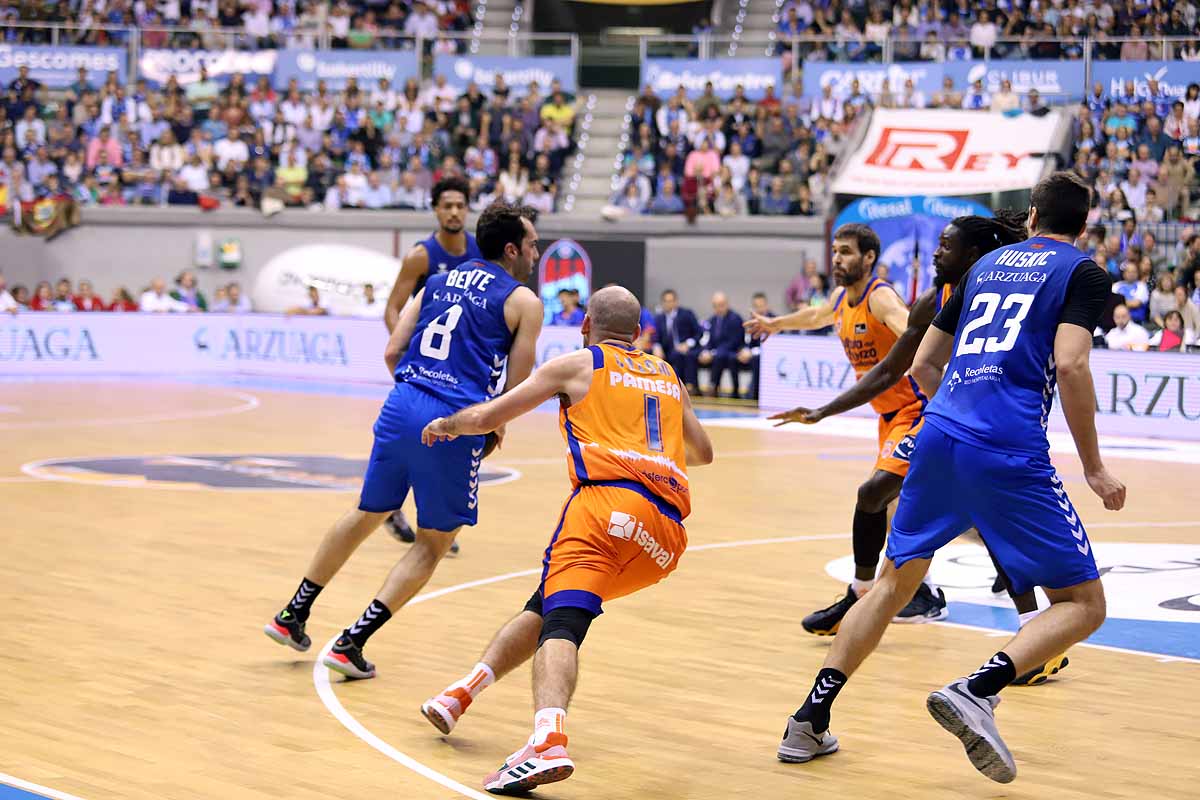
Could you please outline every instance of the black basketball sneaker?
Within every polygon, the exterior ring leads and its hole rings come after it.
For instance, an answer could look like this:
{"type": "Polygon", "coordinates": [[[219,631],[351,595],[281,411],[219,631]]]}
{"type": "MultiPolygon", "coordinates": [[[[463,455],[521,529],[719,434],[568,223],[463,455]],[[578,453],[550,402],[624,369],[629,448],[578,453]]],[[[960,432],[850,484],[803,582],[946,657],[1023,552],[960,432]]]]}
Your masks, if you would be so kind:
{"type": "Polygon", "coordinates": [[[337,639],[334,645],[323,657],[322,662],[326,667],[342,674],[348,678],[361,680],[375,677],[376,673],[375,666],[364,658],[361,648],[355,645],[349,637],[344,634],[337,639]]]}
{"type": "Polygon", "coordinates": [[[842,619],[858,598],[852,587],[848,586],[846,595],[831,605],[807,615],[802,621],[802,626],[807,632],[817,635],[835,635],[842,619]]]}
{"type": "Polygon", "coordinates": [[[300,622],[290,609],[285,608],[275,616],[273,620],[264,627],[264,633],[278,643],[288,646],[300,652],[304,652],[308,650],[311,644],[311,639],[305,632],[305,623],[300,622]]]}
{"type": "Polygon", "coordinates": [[[927,584],[922,581],[913,598],[892,620],[896,623],[923,623],[941,620],[949,616],[946,599],[943,591],[939,588],[936,592],[927,584]]]}

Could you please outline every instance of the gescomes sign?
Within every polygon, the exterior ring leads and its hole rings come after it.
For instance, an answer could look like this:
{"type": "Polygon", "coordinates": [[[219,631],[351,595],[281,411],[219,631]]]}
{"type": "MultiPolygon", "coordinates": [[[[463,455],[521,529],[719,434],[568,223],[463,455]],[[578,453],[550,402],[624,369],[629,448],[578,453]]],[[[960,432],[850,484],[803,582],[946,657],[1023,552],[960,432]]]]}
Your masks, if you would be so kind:
{"type": "Polygon", "coordinates": [[[78,71],[81,67],[87,70],[88,80],[96,85],[102,84],[110,72],[115,73],[119,83],[126,83],[127,52],[124,48],[110,47],[85,47],[0,44],[0,85],[6,86],[18,77],[20,67],[27,67],[31,78],[53,89],[63,89],[78,80],[78,71]]]}
{"type": "Polygon", "coordinates": [[[1057,110],[1043,117],[1022,116],[1014,118],[972,111],[950,110],[921,111],[881,109],[872,114],[870,126],[862,145],[850,155],[834,185],[834,191],[841,194],[897,196],[923,192],[931,194],[957,195],[1028,189],[1041,177],[1046,153],[1051,149],[1059,117],[1057,110]]]}
{"type": "MultiPolygon", "coordinates": [[[[1189,440],[1200,440],[1200,358],[1189,354],[1095,350],[1090,356],[1097,400],[1097,427],[1101,434],[1189,440]]],[[[762,348],[760,404],[765,410],[779,410],[802,406],[815,408],[831,400],[855,382],[855,376],[839,340],[832,336],[772,336],[762,348]]],[[[1048,419],[1049,431],[1068,431],[1057,396],[1048,419]]],[[[847,413],[864,417],[875,416],[868,405],[847,413]]]]}

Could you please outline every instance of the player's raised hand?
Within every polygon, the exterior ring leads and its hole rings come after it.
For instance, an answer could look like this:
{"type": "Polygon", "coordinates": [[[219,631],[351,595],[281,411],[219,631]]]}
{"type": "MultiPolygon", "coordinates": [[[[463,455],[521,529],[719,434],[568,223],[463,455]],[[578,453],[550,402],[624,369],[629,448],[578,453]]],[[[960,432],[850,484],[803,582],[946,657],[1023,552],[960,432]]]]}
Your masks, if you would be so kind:
{"type": "Polygon", "coordinates": [[[768,418],[770,420],[779,420],[774,427],[778,427],[791,422],[798,422],[804,424],[814,424],[820,421],[824,418],[824,414],[818,409],[810,409],[802,407],[798,407],[791,410],[773,415],[768,418]]]}
{"type": "Polygon", "coordinates": [[[457,438],[457,434],[453,434],[447,429],[446,418],[438,417],[429,422],[422,431],[421,442],[427,446],[431,446],[438,442],[449,441],[457,438]]]}
{"type": "Polygon", "coordinates": [[[1108,471],[1106,467],[1102,467],[1094,472],[1085,474],[1086,479],[1089,486],[1095,494],[1101,498],[1107,510],[1119,510],[1124,506],[1126,497],[1126,488],[1124,484],[1108,471]]]}
{"type": "Polygon", "coordinates": [[[744,328],[753,335],[764,340],[776,331],[772,318],[753,312],[752,313],[752,318],[744,322],[744,328]]]}

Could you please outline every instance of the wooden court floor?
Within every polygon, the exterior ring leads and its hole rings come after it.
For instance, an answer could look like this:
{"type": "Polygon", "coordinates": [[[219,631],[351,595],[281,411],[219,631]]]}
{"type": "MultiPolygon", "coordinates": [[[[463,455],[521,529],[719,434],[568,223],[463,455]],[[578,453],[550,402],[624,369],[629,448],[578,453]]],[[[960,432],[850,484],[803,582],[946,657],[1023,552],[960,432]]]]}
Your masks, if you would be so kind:
{"type": "MultiPolygon", "coordinates": [[[[49,458],[177,454],[306,454],[366,457],[377,399],[162,382],[0,383],[0,613],[6,636],[0,659],[0,772],[83,798],[456,798],[467,794],[526,737],[532,720],[527,667],[484,693],[450,738],[439,737],[417,713],[420,702],[471,667],[493,630],[520,607],[536,584],[533,575],[487,580],[537,567],[566,490],[563,447],[551,415],[538,414],[512,425],[505,448],[490,461],[520,470],[521,479],[481,491],[481,522],[461,535],[462,555],[443,564],[426,591],[457,588],[401,611],[367,647],[380,677],[353,685],[314,676],[313,659],[272,644],[260,628],[289,597],[324,527],[357,499],[353,491],[238,491],[35,479],[21,466],[49,458]]],[[[1079,647],[1062,678],[1038,689],[1007,689],[997,717],[1021,771],[1011,786],[993,784],[971,769],[958,744],[926,717],[925,693],[974,668],[1004,642],[980,630],[939,625],[892,626],[880,650],[842,694],[832,722],[843,751],[809,766],[782,765],[773,756],[787,715],[800,703],[829,643],[801,631],[798,618],[845,591],[824,566],[849,552],[848,529],[855,488],[869,467],[866,441],[713,427],[717,462],[693,473],[694,514],[688,524],[692,546],[728,544],[689,552],[668,582],[607,607],[582,650],[583,672],[568,723],[576,776],[536,794],[546,798],[701,800],[738,797],[961,798],[1200,798],[1199,663],[1079,647]]],[[[1078,480],[1078,462],[1055,457],[1094,540],[1200,544],[1200,527],[1178,498],[1185,467],[1125,460],[1112,464],[1130,488],[1128,508],[1108,515],[1078,480]],[[1167,524],[1150,530],[1096,526],[1113,521],[1167,524]]],[[[308,628],[321,645],[360,613],[403,548],[380,531],[321,596],[308,628]]]]}

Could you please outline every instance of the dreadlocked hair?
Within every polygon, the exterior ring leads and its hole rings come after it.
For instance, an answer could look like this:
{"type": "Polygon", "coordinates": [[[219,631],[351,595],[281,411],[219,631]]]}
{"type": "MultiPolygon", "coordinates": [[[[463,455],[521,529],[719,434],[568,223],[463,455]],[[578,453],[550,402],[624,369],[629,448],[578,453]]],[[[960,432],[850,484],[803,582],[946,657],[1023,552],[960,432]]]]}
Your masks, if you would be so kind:
{"type": "Polygon", "coordinates": [[[994,217],[973,216],[964,216],[954,219],[951,224],[959,231],[965,246],[977,248],[981,256],[999,247],[1020,242],[1028,238],[1025,215],[1019,212],[1007,209],[996,210],[994,217]]]}

